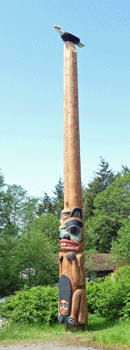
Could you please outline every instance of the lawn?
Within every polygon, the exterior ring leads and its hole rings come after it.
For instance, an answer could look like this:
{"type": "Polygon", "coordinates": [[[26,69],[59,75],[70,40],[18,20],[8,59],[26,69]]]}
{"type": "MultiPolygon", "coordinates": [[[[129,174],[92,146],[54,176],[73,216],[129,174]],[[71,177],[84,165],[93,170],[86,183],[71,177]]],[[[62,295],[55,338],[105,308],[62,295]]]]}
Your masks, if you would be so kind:
{"type": "Polygon", "coordinates": [[[70,344],[90,346],[101,347],[107,349],[121,349],[119,350],[130,349],[130,320],[125,320],[121,319],[117,321],[112,321],[92,315],[89,315],[89,326],[87,330],[83,332],[79,331],[75,333],[71,333],[70,331],[66,331],[66,327],[58,323],[53,324],[52,326],[48,325],[28,325],[22,324],[22,325],[14,323],[8,324],[4,324],[0,329],[0,344],[5,344],[22,342],[27,341],[32,343],[37,341],[44,341],[44,342],[56,340],[60,341],[64,340],[64,344],[70,344]]]}

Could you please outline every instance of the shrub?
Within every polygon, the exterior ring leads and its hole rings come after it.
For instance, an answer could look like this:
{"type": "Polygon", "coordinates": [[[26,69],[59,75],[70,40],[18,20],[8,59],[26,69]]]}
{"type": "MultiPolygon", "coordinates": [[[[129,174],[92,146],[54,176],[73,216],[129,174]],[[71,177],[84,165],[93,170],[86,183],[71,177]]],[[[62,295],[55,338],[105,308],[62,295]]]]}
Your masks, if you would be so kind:
{"type": "MultiPolygon", "coordinates": [[[[53,323],[57,321],[58,305],[58,287],[42,286],[38,286],[30,289],[27,287],[23,290],[15,293],[15,295],[8,298],[0,308],[1,317],[8,318],[15,322],[33,324],[38,324],[53,323]]],[[[103,279],[98,279],[98,283],[91,282],[87,283],[86,288],[87,297],[88,311],[102,317],[106,317],[110,319],[114,319],[122,317],[130,317],[130,266],[121,268],[110,275],[103,279]]]]}
{"type": "Polygon", "coordinates": [[[111,319],[126,315],[126,314],[130,316],[130,266],[126,267],[121,268],[105,278],[103,282],[102,279],[98,279],[98,283],[91,282],[87,284],[87,297],[88,309],[90,313],[94,313],[100,316],[106,317],[111,319]]]}
{"type": "Polygon", "coordinates": [[[30,289],[24,287],[24,290],[17,292],[14,296],[10,296],[3,304],[0,309],[1,316],[5,318],[10,318],[11,321],[22,323],[26,323],[31,324],[29,323],[38,324],[53,323],[57,320],[58,304],[58,288],[49,286],[45,287],[37,286],[39,287],[34,287],[30,289]]]}
{"type": "Polygon", "coordinates": [[[130,317],[130,292],[129,292],[126,297],[124,301],[123,316],[126,318],[130,317]]]}

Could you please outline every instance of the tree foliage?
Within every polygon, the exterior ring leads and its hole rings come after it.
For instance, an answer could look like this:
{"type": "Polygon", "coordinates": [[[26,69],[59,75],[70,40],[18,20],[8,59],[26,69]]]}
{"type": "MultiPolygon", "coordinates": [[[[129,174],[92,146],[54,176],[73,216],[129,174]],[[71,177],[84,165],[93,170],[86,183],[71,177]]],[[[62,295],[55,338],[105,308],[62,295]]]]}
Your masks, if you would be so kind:
{"type": "Polygon", "coordinates": [[[12,235],[6,234],[2,236],[0,236],[0,297],[3,297],[12,294],[16,290],[20,289],[23,285],[23,281],[20,279],[18,266],[17,265],[18,258],[17,253],[17,249],[18,239],[14,238],[12,235]]]}
{"type": "Polygon", "coordinates": [[[46,192],[44,192],[44,196],[39,205],[38,210],[38,215],[41,216],[44,214],[48,213],[52,213],[54,212],[53,207],[52,201],[51,199],[46,192]]]}
{"type": "MultiPolygon", "coordinates": [[[[25,283],[29,286],[52,284],[58,281],[58,266],[55,257],[59,250],[59,221],[60,213],[63,208],[63,184],[60,178],[53,192],[53,197],[49,197],[45,191],[42,199],[29,197],[27,191],[20,186],[14,185],[6,185],[2,174],[0,172],[0,296],[8,295],[21,288],[25,283]]],[[[130,226],[129,222],[130,212],[130,169],[126,166],[122,166],[121,172],[115,175],[109,167],[108,163],[101,157],[101,162],[93,180],[89,183],[88,187],[82,189],[83,197],[83,206],[85,223],[84,227],[85,235],[85,246],[87,251],[104,253],[109,252],[112,246],[113,252],[122,256],[129,261],[130,259],[129,253],[130,249],[130,226]]]]}
{"type": "Polygon", "coordinates": [[[20,264],[20,271],[27,271],[28,280],[27,282],[30,287],[34,285],[45,285],[49,284],[52,285],[58,281],[58,264],[57,260],[54,255],[54,253],[56,250],[56,244],[58,244],[58,234],[57,225],[56,219],[53,214],[48,214],[47,216],[37,219],[34,225],[30,229],[25,231],[20,237],[18,247],[17,245],[19,259],[18,260],[18,264],[20,264]],[[56,243],[54,243],[53,239],[53,235],[57,235],[54,238],[56,243]],[[32,270],[35,273],[31,273],[32,270]]]}
{"type": "Polygon", "coordinates": [[[58,265],[54,255],[58,250],[59,238],[58,240],[59,232],[59,221],[56,215],[47,211],[41,216],[38,215],[39,205],[40,202],[38,198],[29,197],[26,191],[20,186],[14,185],[10,186],[5,184],[3,175],[1,173],[0,178],[0,296],[8,295],[21,288],[26,283],[30,286],[40,284],[46,285],[47,283],[52,284],[58,281],[58,265]],[[22,270],[26,272],[22,275],[26,277],[25,279],[21,278],[22,274],[22,270]]]}
{"type": "Polygon", "coordinates": [[[60,214],[63,209],[64,202],[63,204],[64,198],[63,187],[63,183],[61,179],[61,177],[55,187],[55,191],[53,191],[54,197],[50,198],[46,192],[44,192],[44,196],[42,200],[41,198],[41,203],[39,204],[38,211],[38,215],[40,216],[44,214],[51,213],[55,214],[58,218],[60,218],[60,214]]]}
{"type": "Polygon", "coordinates": [[[3,230],[9,234],[13,234],[13,236],[15,236],[26,226],[35,221],[36,217],[38,217],[37,212],[37,208],[39,200],[38,198],[29,197],[26,190],[24,190],[21,186],[15,185],[5,185],[3,176],[0,176],[0,231],[2,234],[3,230]]]}
{"type": "Polygon", "coordinates": [[[55,196],[52,201],[53,201],[54,213],[58,216],[56,217],[60,218],[60,214],[63,209],[64,205],[64,198],[63,185],[63,181],[62,183],[61,179],[60,177],[58,184],[55,187],[55,191],[53,191],[53,193],[55,196]]]}
{"type": "Polygon", "coordinates": [[[130,172],[123,176],[118,175],[113,183],[109,186],[102,192],[98,194],[94,201],[94,206],[95,208],[93,212],[94,216],[89,219],[85,225],[86,249],[95,247],[100,252],[109,252],[111,247],[112,239],[117,239],[117,232],[123,224],[124,220],[130,215],[130,172]]]}
{"type": "Polygon", "coordinates": [[[52,285],[58,281],[58,264],[57,260],[53,254],[58,250],[58,219],[52,214],[46,214],[48,215],[38,218],[32,226],[25,229],[21,234],[16,237],[13,237],[7,234],[0,237],[0,295],[3,296],[8,295],[18,289],[26,283],[30,287],[38,285],[45,285],[49,284],[52,285]]]}
{"type": "Polygon", "coordinates": [[[123,221],[123,226],[118,230],[117,235],[117,240],[113,240],[112,243],[111,253],[112,251],[115,255],[120,256],[130,264],[130,215],[128,218],[123,221]]]}
{"type": "Polygon", "coordinates": [[[103,192],[106,188],[108,186],[112,184],[115,179],[115,176],[111,169],[109,169],[109,163],[105,161],[101,156],[100,159],[101,163],[99,165],[99,169],[95,174],[94,178],[88,185],[88,186],[84,192],[83,202],[84,212],[84,219],[86,220],[92,216],[94,215],[94,208],[95,208],[94,204],[94,200],[98,194],[98,193],[103,192]]]}

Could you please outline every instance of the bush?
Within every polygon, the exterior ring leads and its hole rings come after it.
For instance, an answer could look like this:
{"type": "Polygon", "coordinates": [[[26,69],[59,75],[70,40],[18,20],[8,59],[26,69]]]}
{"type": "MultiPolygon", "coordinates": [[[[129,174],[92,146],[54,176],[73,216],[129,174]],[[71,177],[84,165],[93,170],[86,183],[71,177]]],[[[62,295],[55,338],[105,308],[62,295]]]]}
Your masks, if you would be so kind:
{"type": "MultiPolygon", "coordinates": [[[[10,320],[21,323],[38,324],[53,323],[57,321],[58,307],[58,287],[42,286],[44,287],[38,286],[30,289],[27,287],[23,290],[15,293],[15,295],[8,298],[0,308],[0,312],[1,316],[7,319],[10,318],[10,320]]],[[[130,265],[125,267],[121,268],[110,275],[103,279],[98,279],[98,283],[91,282],[87,283],[86,288],[88,309],[89,313],[93,313],[101,317],[106,317],[110,319],[114,319],[122,317],[130,317],[130,265]]]]}
{"type": "Polygon", "coordinates": [[[11,321],[20,322],[18,323],[38,324],[53,323],[57,321],[58,305],[58,288],[49,286],[45,287],[37,286],[39,287],[34,287],[30,289],[24,287],[24,290],[17,292],[14,296],[10,296],[3,304],[0,309],[1,316],[5,318],[10,318],[11,321]]]}
{"type": "Polygon", "coordinates": [[[123,310],[123,316],[126,318],[130,317],[130,292],[129,292],[126,297],[124,301],[124,305],[125,303],[123,310]]]}
{"type": "Polygon", "coordinates": [[[117,318],[125,315],[130,316],[130,266],[121,268],[105,278],[103,282],[102,279],[98,279],[98,283],[91,282],[87,284],[87,297],[88,309],[90,313],[95,313],[96,315],[106,317],[110,319],[117,318]]]}

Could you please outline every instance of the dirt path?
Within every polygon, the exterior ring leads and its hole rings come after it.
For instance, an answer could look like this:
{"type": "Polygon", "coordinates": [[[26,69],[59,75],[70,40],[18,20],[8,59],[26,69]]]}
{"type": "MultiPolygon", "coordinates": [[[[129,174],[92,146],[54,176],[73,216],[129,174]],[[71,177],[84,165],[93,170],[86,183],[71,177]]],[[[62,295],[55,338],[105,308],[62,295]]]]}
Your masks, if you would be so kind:
{"type": "Polygon", "coordinates": [[[0,350],[102,350],[101,348],[99,349],[95,349],[91,347],[80,346],[68,345],[70,346],[64,345],[64,341],[63,340],[63,345],[61,345],[61,342],[55,341],[54,342],[48,343],[40,342],[31,344],[27,343],[22,343],[24,344],[19,343],[10,345],[2,346],[0,344],[0,350]]]}

